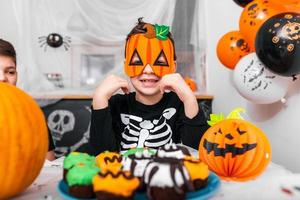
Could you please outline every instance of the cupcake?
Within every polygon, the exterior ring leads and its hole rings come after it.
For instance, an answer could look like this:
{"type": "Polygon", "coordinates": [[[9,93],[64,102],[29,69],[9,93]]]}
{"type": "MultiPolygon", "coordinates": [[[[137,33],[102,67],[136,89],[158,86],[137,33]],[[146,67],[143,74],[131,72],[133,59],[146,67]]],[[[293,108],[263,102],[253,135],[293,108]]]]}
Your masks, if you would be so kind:
{"type": "Polygon", "coordinates": [[[120,171],[116,173],[108,170],[105,172],[98,173],[98,175],[94,177],[93,182],[93,188],[95,193],[98,200],[128,200],[133,199],[135,192],[139,185],[139,179],[135,177],[129,172],[120,171]]]}
{"type": "Polygon", "coordinates": [[[166,158],[171,158],[182,159],[186,156],[190,156],[191,155],[188,149],[182,146],[171,143],[172,144],[167,144],[159,148],[157,152],[157,157],[166,158]]]}
{"type": "Polygon", "coordinates": [[[193,185],[196,191],[197,190],[206,187],[207,185],[208,178],[209,174],[209,170],[207,165],[203,162],[193,157],[189,156],[188,156],[184,158],[184,165],[186,168],[190,176],[190,178],[193,183],[193,185]]]}
{"type": "Polygon", "coordinates": [[[153,150],[141,148],[138,149],[128,150],[132,152],[125,154],[128,156],[123,156],[122,163],[123,165],[122,170],[125,171],[130,171],[134,176],[139,178],[141,182],[141,184],[138,190],[141,191],[145,191],[146,189],[146,185],[143,183],[142,178],[143,175],[146,167],[149,162],[155,157],[155,151],[153,150]]]}
{"type": "Polygon", "coordinates": [[[103,171],[108,170],[106,169],[112,170],[116,172],[117,172],[121,169],[122,165],[121,160],[122,162],[122,155],[119,154],[114,152],[109,152],[107,151],[102,153],[97,156],[96,157],[96,162],[98,167],[103,171]]]}
{"type": "Polygon", "coordinates": [[[142,177],[146,166],[155,156],[155,151],[152,150],[139,148],[123,157],[122,162],[123,167],[122,168],[123,171],[129,171],[136,177],[140,178],[142,177]]]}
{"type": "Polygon", "coordinates": [[[94,197],[93,187],[92,183],[94,176],[101,170],[97,167],[92,165],[88,165],[81,163],[80,163],[70,168],[66,176],[66,180],[67,184],[69,187],[69,194],[70,194],[75,197],[80,198],[90,198],[94,197]]]}
{"type": "Polygon", "coordinates": [[[69,170],[77,164],[82,163],[88,165],[95,165],[95,157],[93,156],[91,156],[85,153],[76,152],[72,152],[64,159],[63,166],[63,179],[66,180],[66,175],[69,170]]]}
{"type": "Polygon", "coordinates": [[[161,158],[157,157],[147,164],[143,177],[143,181],[147,184],[147,195],[149,199],[156,200],[164,199],[181,200],[185,199],[185,195],[186,191],[193,191],[193,186],[190,180],[189,174],[187,170],[184,166],[182,160],[171,158],[161,158]]]}

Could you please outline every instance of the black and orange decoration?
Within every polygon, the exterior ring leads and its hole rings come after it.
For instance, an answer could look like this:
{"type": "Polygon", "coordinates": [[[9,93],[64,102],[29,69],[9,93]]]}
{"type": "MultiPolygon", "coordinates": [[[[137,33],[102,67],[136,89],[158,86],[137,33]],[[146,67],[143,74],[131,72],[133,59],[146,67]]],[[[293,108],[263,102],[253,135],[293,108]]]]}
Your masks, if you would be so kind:
{"type": "Polygon", "coordinates": [[[231,31],[224,35],[219,41],[217,47],[217,55],[219,59],[223,65],[230,69],[234,69],[238,61],[244,56],[252,52],[248,44],[241,33],[238,31],[231,31]]]}
{"type": "Polygon", "coordinates": [[[142,22],[139,18],[139,24],[142,24],[142,32],[137,32],[139,33],[129,35],[126,43],[125,52],[125,72],[128,76],[132,77],[137,76],[141,74],[146,65],[150,65],[157,76],[161,77],[167,74],[173,73],[176,71],[176,67],[174,45],[173,41],[170,37],[169,28],[168,26],[160,25],[162,26],[156,24],[154,25],[142,22]]]}
{"type": "Polygon", "coordinates": [[[244,111],[239,108],[229,114],[226,120],[222,115],[211,114],[211,121],[207,122],[212,126],[205,133],[202,138],[199,147],[199,153],[200,159],[208,165],[210,169],[219,175],[223,180],[245,181],[253,179],[263,172],[270,161],[271,157],[271,148],[268,140],[263,131],[252,124],[242,119],[239,119],[237,112],[244,111]]]}
{"type": "Polygon", "coordinates": [[[239,22],[239,26],[241,34],[243,35],[247,42],[250,48],[254,50],[255,37],[259,29],[264,22],[271,17],[279,13],[280,13],[280,9],[274,4],[272,4],[272,1],[268,0],[255,0],[248,4],[243,10],[240,16],[239,22]]]}
{"type": "Polygon", "coordinates": [[[274,16],[264,23],[257,34],[256,41],[256,48],[257,54],[260,60],[273,72],[283,76],[292,76],[296,75],[300,73],[300,13],[282,13],[274,16]]]}

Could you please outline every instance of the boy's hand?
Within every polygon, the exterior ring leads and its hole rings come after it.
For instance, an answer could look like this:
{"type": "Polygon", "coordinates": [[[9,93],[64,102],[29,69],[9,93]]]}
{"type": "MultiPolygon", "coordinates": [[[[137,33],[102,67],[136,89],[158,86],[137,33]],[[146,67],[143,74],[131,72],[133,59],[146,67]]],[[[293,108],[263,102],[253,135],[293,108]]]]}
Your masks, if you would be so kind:
{"type": "Polygon", "coordinates": [[[168,74],[162,77],[160,85],[160,91],[163,93],[168,90],[170,90],[176,93],[182,102],[184,102],[195,96],[193,92],[179,73],[175,73],[171,74],[168,74]]]}
{"type": "Polygon", "coordinates": [[[170,90],[176,93],[179,98],[183,103],[184,104],[185,114],[188,118],[192,118],[198,114],[199,108],[196,97],[195,96],[193,92],[187,84],[180,74],[176,73],[172,74],[170,74],[163,76],[160,82],[160,90],[163,94],[166,90],[170,90]]]}
{"type": "Polygon", "coordinates": [[[120,77],[114,75],[110,75],[106,77],[102,82],[96,89],[93,98],[93,108],[95,109],[99,109],[106,108],[108,105],[108,101],[114,93],[120,89],[125,93],[128,94],[130,89],[129,90],[129,85],[128,81],[120,77]]]}

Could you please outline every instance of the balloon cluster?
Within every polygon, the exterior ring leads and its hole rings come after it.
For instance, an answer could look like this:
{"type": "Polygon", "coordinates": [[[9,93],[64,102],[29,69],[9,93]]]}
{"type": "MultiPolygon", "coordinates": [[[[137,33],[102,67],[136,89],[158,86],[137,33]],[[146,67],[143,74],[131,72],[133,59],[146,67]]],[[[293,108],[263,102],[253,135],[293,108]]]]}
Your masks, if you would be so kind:
{"type": "Polygon", "coordinates": [[[239,30],[232,31],[225,34],[219,41],[217,47],[217,55],[221,63],[226,67],[234,71],[234,84],[238,92],[249,101],[260,104],[264,104],[273,103],[283,98],[288,90],[288,86],[291,82],[289,77],[294,77],[300,73],[300,0],[235,0],[233,1],[244,8],[239,19],[239,30]]]}

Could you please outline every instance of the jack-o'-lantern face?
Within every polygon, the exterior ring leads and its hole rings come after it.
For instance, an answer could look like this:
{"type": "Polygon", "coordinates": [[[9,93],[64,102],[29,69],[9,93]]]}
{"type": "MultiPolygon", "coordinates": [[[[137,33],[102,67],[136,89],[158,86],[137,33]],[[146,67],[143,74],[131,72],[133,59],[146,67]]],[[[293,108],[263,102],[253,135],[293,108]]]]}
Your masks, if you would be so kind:
{"type": "Polygon", "coordinates": [[[269,162],[271,151],[269,142],[261,130],[244,120],[238,119],[226,119],[216,124],[206,131],[206,132],[202,138],[199,146],[200,158],[209,166],[211,170],[216,172],[220,176],[225,179],[242,181],[251,179],[261,173],[269,162]]]}
{"type": "Polygon", "coordinates": [[[282,27],[282,32],[286,38],[290,39],[291,40],[298,40],[300,37],[300,23],[294,22],[288,22],[287,24],[282,27]]]}
{"type": "Polygon", "coordinates": [[[237,39],[236,46],[239,47],[242,52],[244,52],[249,53],[250,51],[250,49],[248,45],[244,39],[239,39],[238,41],[237,39]]]}
{"type": "Polygon", "coordinates": [[[174,58],[174,46],[169,37],[165,40],[161,40],[155,37],[151,38],[147,37],[142,32],[141,34],[137,34],[130,36],[126,43],[125,52],[126,57],[125,58],[125,71],[128,76],[133,77],[137,76],[141,74],[146,65],[150,65],[152,69],[156,76],[161,77],[167,74],[174,73],[176,69],[176,66],[174,58]]]}

